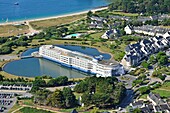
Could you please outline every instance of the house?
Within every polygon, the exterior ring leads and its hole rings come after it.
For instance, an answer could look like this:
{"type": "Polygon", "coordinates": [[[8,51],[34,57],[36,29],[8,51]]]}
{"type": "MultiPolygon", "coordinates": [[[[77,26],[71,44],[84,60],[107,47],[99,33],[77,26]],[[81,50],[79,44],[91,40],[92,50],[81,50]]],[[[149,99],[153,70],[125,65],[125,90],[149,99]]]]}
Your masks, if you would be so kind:
{"type": "Polygon", "coordinates": [[[103,22],[93,21],[92,21],[89,26],[89,28],[93,28],[102,29],[104,27],[103,22]]]}
{"type": "Polygon", "coordinates": [[[106,23],[107,23],[106,19],[102,18],[104,17],[93,16],[89,18],[93,21],[101,22],[106,23]]]}
{"type": "Polygon", "coordinates": [[[153,15],[151,16],[150,17],[152,21],[154,20],[158,20],[158,15],[153,15]]]}
{"type": "Polygon", "coordinates": [[[102,29],[104,26],[105,23],[106,25],[107,21],[105,18],[96,16],[92,16],[91,18],[90,16],[91,23],[90,21],[89,28],[93,28],[102,29]]]}
{"type": "Polygon", "coordinates": [[[163,28],[158,26],[146,25],[142,25],[144,26],[139,26],[135,27],[137,26],[133,27],[135,33],[144,34],[144,35],[157,36],[163,36],[166,32],[170,31],[170,29],[168,28],[163,28]]]}
{"type": "Polygon", "coordinates": [[[109,29],[111,30],[107,30],[101,37],[101,38],[106,39],[113,39],[111,38],[115,37],[119,36],[120,33],[119,30],[115,29],[109,29]]]}
{"type": "Polygon", "coordinates": [[[109,18],[115,20],[122,20],[131,21],[131,18],[126,16],[122,16],[114,15],[109,15],[109,18]]]}
{"type": "Polygon", "coordinates": [[[169,108],[168,104],[163,104],[159,106],[161,109],[161,111],[163,111],[167,113],[170,113],[170,106],[169,108]]]}
{"type": "Polygon", "coordinates": [[[168,31],[162,36],[165,38],[170,37],[170,31],[168,31]]]}
{"type": "MultiPolygon", "coordinates": [[[[170,113],[170,106],[169,108],[168,104],[154,105],[150,104],[145,106],[139,107],[141,109],[142,113],[153,113],[160,112],[163,113],[161,112],[166,113],[170,113]]],[[[135,109],[135,108],[134,107],[134,109],[135,109]]]]}
{"type": "Polygon", "coordinates": [[[166,113],[170,113],[170,106],[169,108],[168,104],[160,104],[162,105],[157,105],[153,106],[154,111],[153,109],[154,113],[156,112],[160,112],[163,113],[161,112],[166,113]]]}
{"type": "Polygon", "coordinates": [[[164,104],[165,103],[161,98],[159,94],[157,94],[150,92],[147,97],[148,100],[152,102],[152,104],[156,106],[157,105],[164,104]]]}
{"type": "Polygon", "coordinates": [[[136,21],[144,23],[147,21],[150,21],[152,19],[149,17],[139,16],[136,21]]]}
{"type": "Polygon", "coordinates": [[[129,44],[125,49],[125,53],[126,53],[122,60],[122,64],[125,66],[135,66],[141,63],[144,59],[149,57],[152,54],[159,51],[159,50],[163,50],[166,47],[170,46],[170,39],[169,35],[164,35],[166,36],[159,36],[151,37],[147,39],[144,39],[138,42],[133,44],[129,44]]]}
{"type": "Polygon", "coordinates": [[[146,106],[145,105],[143,101],[141,100],[133,102],[129,105],[132,106],[133,109],[137,108],[141,108],[146,106]]]}
{"type": "Polygon", "coordinates": [[[148,108],[150,107],[142,107],[141,109],[142,113],[152,113],[150,109],[148,108]]]}
{"type": "Polygon", "coordinates": [[[124,30],[126,33],[127,34],[132,34],[133,32],[133,27],[129,25],[127,25],[124,29],[124,30]]]}
{"type": "Polygon", "coordinates": [[[158,21],[163,21],[165,19],[169,19],[170,17],[168,14],[161,14],[163,15],[158,15],[158,21]]]}

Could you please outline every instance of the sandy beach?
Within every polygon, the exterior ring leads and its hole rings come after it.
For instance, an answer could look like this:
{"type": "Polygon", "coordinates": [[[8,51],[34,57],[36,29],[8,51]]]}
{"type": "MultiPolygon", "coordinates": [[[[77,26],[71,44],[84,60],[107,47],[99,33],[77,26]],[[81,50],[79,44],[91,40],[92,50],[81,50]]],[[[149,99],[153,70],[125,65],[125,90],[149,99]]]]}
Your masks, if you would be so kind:
{"type": "Polygon", "coordinates": [[[21,24],[25,22],[29,22],[38,21],[52,19],[60,18],[70,16],[78,15],[86,13],[90,11],[94,12],[104,10],[108,8],[107,6],[103,7],[97,8],[90,10],[88,10],[80,12],[75,13],[65,14],[57,16],[47,17],[43,18],[31,19],[19,21],[9,22],[4,23],[0,23],[0,25],[8,25],[15,24],[13,25],[17,24],[21,24]]]}

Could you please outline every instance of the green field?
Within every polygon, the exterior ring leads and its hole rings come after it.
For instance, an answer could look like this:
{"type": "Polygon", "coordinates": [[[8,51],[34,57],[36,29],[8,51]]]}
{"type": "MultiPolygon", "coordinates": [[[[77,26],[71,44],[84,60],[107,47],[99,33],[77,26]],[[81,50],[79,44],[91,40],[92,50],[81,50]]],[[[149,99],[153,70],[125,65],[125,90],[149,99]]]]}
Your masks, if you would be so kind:
{"type": "Polygon", "coordinates": [[[113,12],[109,12],[109,14],[119,15],[123,16],[127,16],[131,17],[138,16],[138,14],[136,13],[127,13],[119,11],[111,11],[113,12]]]}
{"type": "Polygon", "coordinates": [[[74,22],[83,18],[85,18],[86,14],[79,14],[81,15],[76,15],[70,16],[62,17],[51,19],[42,20],[30,22],[30,25],[35,29],[42,29],[47,28],[53,26],[57,26],[65,24],[68,24],[74,22]]]}
{"type": "Polygon", "coordinates": [[[170,91],[158,89],[154,90],[152,92],[160,94],[161,97],[166,98],[170,97],[170,91]]]}
{"type": "Polygon", "coordinates": [[[53,113],[53,112],[39,109],[32,108],[28,107],[25,107],[21,109],[16,113],[53,113]]]}
{"type": "Polygon", "coordinates": [[[170,82],[165,82],[161,87],[152,91],[152,92],[160,94],[161,97],[166,98],[170,97],[170,82]]]}
{"type": "Polygon", "coordinates": [[[16,103],[8,112],[8,113],[12,113],[13,111],[18,109],[22,107],[20,105],[16,103]]]}
{"type": "Polygon", "coordinates": [[[89,35],[89,36],[94,39],[97,40],[99,40],[104,33],[106,31],[101,31],[103,32],[93,33],[89,35]]]}
{"type": "Polygon", "coordinates": [[[25,25],[16,26],[12,25],[1,25],[0,28],[0,37],[4,37],[16,35],[21,34],[28,33],[29,31],[29,27],[25,25]]]}

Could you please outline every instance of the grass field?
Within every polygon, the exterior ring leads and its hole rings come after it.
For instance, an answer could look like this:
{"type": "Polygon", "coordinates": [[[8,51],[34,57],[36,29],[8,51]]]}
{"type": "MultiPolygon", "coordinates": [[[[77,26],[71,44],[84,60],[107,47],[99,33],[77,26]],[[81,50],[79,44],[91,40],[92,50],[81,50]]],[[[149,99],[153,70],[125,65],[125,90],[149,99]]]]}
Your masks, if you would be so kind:
{"type": "Polygon", "coordinates": [[[30,22],[30,25],[35,29],[42,29],[47,28],[51,26],[57,26],[65,24],[68,24],[72,22],[76,21],[85,17],[87,15],[85,14],[79,14],[81,15],[76,15],[64,17],[62,17],[54,19],[50,19],[37,21],[30,22]]]}
{"type": "Polygon", "coordinates": [[[153,92],[160,94],[160,96],[165,98],[170,97],[170,82],[165,82],[161,87],[152,91],[153,92]]]}
{"type": "Polygon", "coordinates": [[[145,94],[141,96],[140,99],[147,99],[147,94],[145,94]]]}
{"type": "Polygon", "coordinates": [[[134,16],[138,16],[138,14],[136,13],[127,13],[119,11],[112,11],[114,12],[109,12],[110,14],[119,15],[125,16],[129,16],[133,17],[134,16]]]}
{"type": "Polygon", "coordinates": [[[12,113],[15,109],[16,110],[21,107],[19,104],[15,104],[8,112],[8,113],[12,113]]]}
{"type": "Polygon", "coordinates": [[[161,27],[170,29],[170,26],[161,26],[161,27]]]}
{"type": "Polygon", "coordinates": [[[32,108],[28,107],[25,107],[21,109],[16,113],[54,113],[52,112],[39,109],[32,108]]]}
{"type": "Polygon", "coordinates": [[[22,104],[32,106],[34,106],[34,104],[32,100],[33,99],[22,99],[24,100],[19,100],[22,104]]]}
{"type": "MultiPolygon", "coordinates": [[[[98,42],[91,46],[90,42],[91,44],[91,41],[87,41],[85,42],[89,44],[87,45],[81,43],[86,41],[82,41],[70,40],[58,40],[52,39],[50,40],[44,40],[46,41],[41,44],[63,44],[67,43],[69,45],[77,45],[84,46],[93,47],[97,49],[102,52],[112,53],[111,52],[111,50],[102,44],[104,43],[102,42],[98,42]]],[[[35,40],[33,40],[31,44],[34,45],[40,45],[40,44],[36,38],[35,40]]],[[[107,42],[105,43],[109,43],[111,42],[107,42]]]]}
{"type": "Polygon", "coordinates": [[[1,25],[0,28],[0,37],[4,37],[16,35],[21,34],[28,33],[29,31],[29,27],[25,25],[20,26],[8,25],[1,25]]]}
{"type": "Polygon", "coordinates": [[[155,89],[157,90],[153,90],[152,92],[160,94],[161,97],[165,98],[170,97],[170,91],[159,89],[155,89]]]}
{"type": "Polygon", "coordinates": [[[95,33],[93,34],[88,35],[96,40],[99,40],[104,33],[106,31],[102,31],[102,32],[95,33]]]}

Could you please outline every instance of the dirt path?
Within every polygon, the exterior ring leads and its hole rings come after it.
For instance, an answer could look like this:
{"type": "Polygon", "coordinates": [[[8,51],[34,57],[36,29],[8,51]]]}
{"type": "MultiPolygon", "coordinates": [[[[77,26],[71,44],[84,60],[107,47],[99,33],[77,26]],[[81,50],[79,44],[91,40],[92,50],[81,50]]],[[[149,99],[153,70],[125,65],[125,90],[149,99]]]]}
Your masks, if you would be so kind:
{"type": "Polygon", "coordinates": [[[11,112],[12,113],[14,113],[18,111],[23,108],[24,108],[22,105],[21,107],[11,112]]]}
{"type": "Polygon", "coordinates": [[[29,33],[27,34],[31,34],[29,35],[36,33],[40,33],[42,31],[40,30],[36,30],[31,26],[29,21],[26,21],[26,24],[29,28],[29,33]]]}

